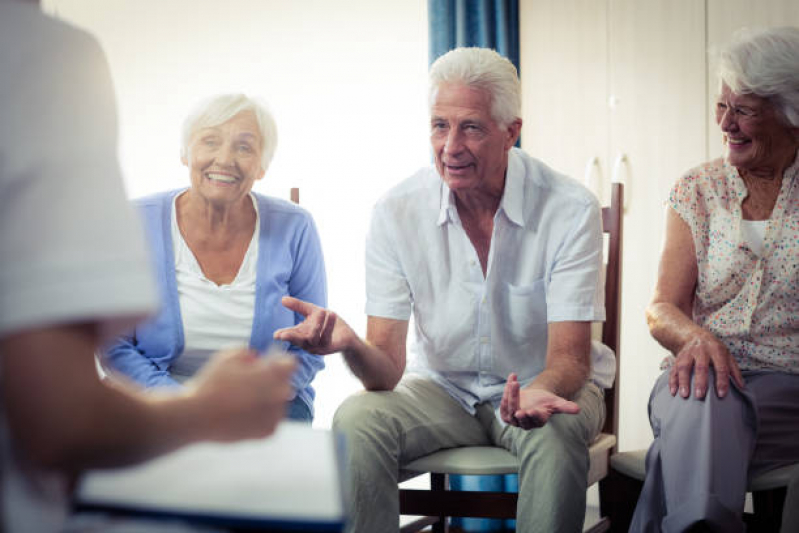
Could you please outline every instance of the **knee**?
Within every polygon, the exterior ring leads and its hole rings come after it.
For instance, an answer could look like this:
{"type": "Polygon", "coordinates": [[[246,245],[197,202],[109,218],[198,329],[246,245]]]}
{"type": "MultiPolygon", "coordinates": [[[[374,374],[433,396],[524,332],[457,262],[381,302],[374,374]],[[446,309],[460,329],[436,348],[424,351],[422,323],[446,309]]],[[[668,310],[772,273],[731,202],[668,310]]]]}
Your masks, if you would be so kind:
{"type": "Polygon", "coordinates": [[[339,406],[334,415],[333,422],[333,429],[346,435],[352,435],[363,430],[385,422],[379,414],[383,405],[388,403],[383,392],[359,392],[349,397],[339,406]]]}
{"type": "Polygon", "coordinates": [[[333,424],[333,430],[344,437],[351,461],[360,463],[364,461],[373,462],[379,457],[396,457],[399,438],[387,409],[382,409],[383,405],[388,403],[384,393],[364,392],[351,396],[341,404],[334,415],[333,424]]]}
{"type": "Polygon", "coordinates": [[[543,427],[526,432],[518,441],[518,454],[521,461],[538,457],[542,458],[546,462],[554,465],[563,464],[588,465],[588,451],[581,425],[575,420],[564,417],[554,417],[543,427]]]}

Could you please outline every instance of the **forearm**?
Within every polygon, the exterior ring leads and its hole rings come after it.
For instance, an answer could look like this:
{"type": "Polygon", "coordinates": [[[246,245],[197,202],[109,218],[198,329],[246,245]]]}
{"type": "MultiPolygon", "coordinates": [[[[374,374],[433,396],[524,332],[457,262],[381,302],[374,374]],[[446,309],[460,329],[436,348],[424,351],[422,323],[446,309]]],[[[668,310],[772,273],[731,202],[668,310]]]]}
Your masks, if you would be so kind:
{"type": "Polygon", "coordinates": [[[371,391],[388,390],[393,390],[401,378],[404,371],[404,364],[400,364],[385,351],[367,340],[355,337],[350,344],[342,353],[347,364],[353,373],[362,383],[366,389],[371,391]]]}
{"type": "Polygon", "coordinates": [[[696,324],[682,309],[672,303],[666,302],[654,302],[647,307],[646,317],[651,335],[664,347],[676,355],[681,351],[683,347],[694,339],[703,338],[716,338],[712,333],[696,324]]]}
{"type": "Polygon", "coordinates": [[[590,364],[587,365],[578,358],[571,358],[571,362],[563,361],[565,362],[548,365],[527,387],[543,389],[563,398],[569,399],[573,398],[576,394],[586,383],[590,375],[590,364]]]}
{"type": "Polygon", "coordinates": [[[127,464],[173,449],[197,437],[201,428],[193,426],[200,419],[195,407],[187,399],[137,395],[124,384],[100,382],[95,369],[93,353],[97,345],[93,327],[76,325],[21,334],[3,340],[0,350],[2,354],[3,400],[13,437],[34,462],[46,467],[75,472],[83,468],[127,464]],[[162,403],[170,404],[168,408],[159,408],[162,403]]]}
{"type": "Polygon", "coordinates": [[[530,387],[544,389],[562,398],[572,398],[585,384],[590,376],[591,364],[590,351],[591,353],[590,323],[579,321],[551,322],[548,327],[547,352],[545,368],[531,383],[530,387]]]}
{"type": "Polygon", "coordinates": [[[85,409],[83,415],[71,417],[69,426],[52,432],[54,439],[61,442],[59,453],[43,458],[42,462],[67,471],[79,471],[84,469],[121,466],[137,463],[176,449],[186,444],[206,438],[203,421],[204,417],[198,402],[185,395],[141,395],[129,390],[121,383],[106,382],[101,384],[101,388],[89,397],[84,398],[84,402],[92,401],[91,405],[103,405],[101,409],[85,409]]]}

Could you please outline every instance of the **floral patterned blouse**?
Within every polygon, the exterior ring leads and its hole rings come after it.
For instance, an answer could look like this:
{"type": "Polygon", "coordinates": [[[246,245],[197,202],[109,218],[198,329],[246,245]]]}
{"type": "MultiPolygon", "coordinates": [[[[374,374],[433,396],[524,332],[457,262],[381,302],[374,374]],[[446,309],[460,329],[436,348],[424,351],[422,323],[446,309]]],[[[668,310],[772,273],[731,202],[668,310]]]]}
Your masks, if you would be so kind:
{"type": "Polygon", "coordinates": [[[784,175],[781,188],[770,218],[766,223],[763,255],[759,256],[747,246],[741,227],[742,215],[741,205],[747,194],[746,187],[736,168],[720,158],[691,170],[677,182],[670,194],[669,204],[691,228],[696,251],[698,277],[693,309],[693,320],[716,335],[726,345],[737,361],[742,370],[771,369],[799,375],[799,153],[784,175]]]}

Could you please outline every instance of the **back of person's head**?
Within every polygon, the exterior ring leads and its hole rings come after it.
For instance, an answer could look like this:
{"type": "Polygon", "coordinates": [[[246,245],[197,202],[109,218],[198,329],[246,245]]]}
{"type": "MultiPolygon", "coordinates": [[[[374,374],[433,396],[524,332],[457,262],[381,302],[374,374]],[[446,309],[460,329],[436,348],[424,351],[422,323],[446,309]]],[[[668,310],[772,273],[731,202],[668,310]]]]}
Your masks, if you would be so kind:
{"type": "Polygon", "coordinates": [[[276,123],[267,105],[258,99],[242,94],[219,94],[206,99],[198,103],[183,122],[181,137],[181,157],[187,158],[191,136],[197,131],[204,128],[217,126],[226,122],[240,113],[249,111],[253,112],[259,126],[262,140],[262,155],[261,166],[264,171],[268,169],[275,152],[278,140],[276,123]]]}
{"type": "Polygon", "coordinates": [[[744,28],[736,32],[730,42],[718,52],[719,65],[718,74],[720,83],[724,83],[736,94],[752,94],[769,99],[787,122],[794,127],[799,127],[799,27],[779,27],[766,29],[756,30],[744,28]]]}
{"type": "Polygon", "coordinates": [[[495,51],[485,48],[468,47],[454,49],[441,56],[432,64],[429,74],[429,106],[433,107],[440,85],[449,83],[460,84],[486,91],[490,95],[492,117],[501,126],[507,126],[515,120],[521,118],[521,87],[517,71],[512,62],[495,51]]]}

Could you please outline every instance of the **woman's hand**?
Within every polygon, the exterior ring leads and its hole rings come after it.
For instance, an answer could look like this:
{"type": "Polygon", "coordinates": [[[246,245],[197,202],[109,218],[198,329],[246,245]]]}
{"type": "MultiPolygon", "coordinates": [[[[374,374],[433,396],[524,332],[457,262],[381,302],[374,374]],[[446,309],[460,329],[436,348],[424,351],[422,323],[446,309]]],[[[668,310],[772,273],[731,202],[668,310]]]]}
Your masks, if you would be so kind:
{"type": "Polygon", "coordinates": [[[286,296],[282,298],[282,303],[285,307],[306,317],[304,321],[293,327],[280,329],[274,332],[274,339],[286,341],[310,353],[318,355],[326,355],[342,351],[351,346],[358,338],[349,325],[334,312],[292,297],[286,296]]]}
{"type": "Polygon", "coordinates": [[[507,380],[500,405],[500,413],[502,420],[508,424],[527,430],[544,426],[552,415],[561,413],[570,414],[578,414],[581,408],[575,403],[560,397],[544,389],[527,387],[521,390],[516,373],[511,373],[507,380]]]}
{"type": "Polygon", "coordinates": [[[669,377],[669,385],[670,391],[673,396],[679,391],[681,397],[686,398],[690,397],[691,375],[694,374],[694,396],[698,399],[703,399],[707,393],[709,372],[711,365],[715,371],[716,383],[716,391],[719,398],[723,398],[728,393],[730,377],[741,388],[745,387],[742,375],[737,363],[723,343],[709,333],[693,337],[678,352],[669,377]]]}

